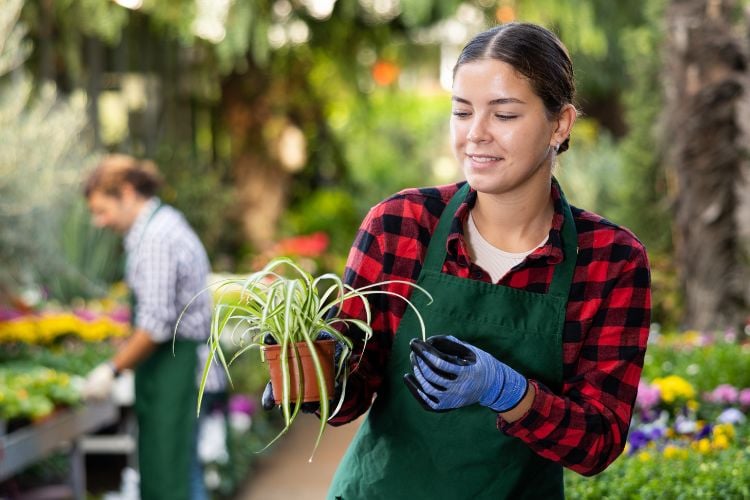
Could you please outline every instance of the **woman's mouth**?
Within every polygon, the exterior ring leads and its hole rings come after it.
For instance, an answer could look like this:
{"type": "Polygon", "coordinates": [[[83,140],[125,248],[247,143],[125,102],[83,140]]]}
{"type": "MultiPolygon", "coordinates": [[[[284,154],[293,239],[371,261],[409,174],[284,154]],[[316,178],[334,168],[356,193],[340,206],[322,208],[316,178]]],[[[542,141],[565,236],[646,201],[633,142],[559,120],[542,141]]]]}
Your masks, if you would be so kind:
{"type": "Polygon", "coordinates": [[[476,155],[468,154],[467,156],[469,160],[473,163],[480,164],[487,164],[500,161],[504,158],[498,156],[484,155],[476,155]]]}

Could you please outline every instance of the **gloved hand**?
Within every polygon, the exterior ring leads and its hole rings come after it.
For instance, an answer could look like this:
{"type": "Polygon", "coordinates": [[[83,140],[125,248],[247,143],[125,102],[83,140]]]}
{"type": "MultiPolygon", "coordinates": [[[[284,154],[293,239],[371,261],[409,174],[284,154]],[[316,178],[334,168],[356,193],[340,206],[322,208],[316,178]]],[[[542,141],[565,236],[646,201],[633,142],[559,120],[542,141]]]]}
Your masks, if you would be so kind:
{"type": "Polygon", "coordinates": [[[103,399],[107,397],[111,394],[115,377],[115,372],[113,366],[109,363],[102,363],[92,370],[87,376],[83,385],[82,394],[85,399],[103,399]]]}
{"type": "Polygon", "coordinates": [[[404,382],[414,396],[426,410],[445,411],[477,403],[490,408],[497,412],[505,412],[516,406],[523,398],[528,388],[528,382],[526,378],[505,364],[484,351],[452,336],[433,336],[424,341],[414,338],[410,343],[412,372],[404,375],[404,382]]]}
{"type": "MultiPolygon", "coordinates": [[[[267,411],[272,410],[276,405],[273,395],[273,388],[270,380],[265,387],[262,395],[261,402],[262,408],[267,411]]],[[[316,401],[303,403],[299,409],[304,413],[315,413],[319,411],[321,405],[316,401]]],[[[338,341],[335,346],[335,365],[337,367],[343,350],[343,347],[338,341]]],[[[336,402],[340,398],[341,390],[338,380],[335,385],[334,395],[331,401],[336,402]]],[[[329,333],[324,331],[318,335],[317,340],[333,339],[334,337],[329,333]]],[[[275,340],[268,333],[264,338],[264,344],[269,345],[276,344],[275,340]]]]}

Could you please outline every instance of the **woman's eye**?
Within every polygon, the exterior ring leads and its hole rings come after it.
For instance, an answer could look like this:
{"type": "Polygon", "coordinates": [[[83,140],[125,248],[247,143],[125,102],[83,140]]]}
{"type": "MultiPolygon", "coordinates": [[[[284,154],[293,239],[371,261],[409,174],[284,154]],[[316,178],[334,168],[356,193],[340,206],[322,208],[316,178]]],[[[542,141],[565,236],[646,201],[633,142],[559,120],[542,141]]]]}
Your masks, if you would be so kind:
{"type": "Polygon", "coordinates": [[[469,116],[470,116],[470,112],[464,111],[454,111],[452,112],[453,116],[454,116],[458,118],[465,118],[469,116]]]}
{"type": "Polygon", "coordinates": [[[495,117],[503,121],[507,121],[512,120],[518,117],[518,115],[502,114],[496,114],[495,117]]]}

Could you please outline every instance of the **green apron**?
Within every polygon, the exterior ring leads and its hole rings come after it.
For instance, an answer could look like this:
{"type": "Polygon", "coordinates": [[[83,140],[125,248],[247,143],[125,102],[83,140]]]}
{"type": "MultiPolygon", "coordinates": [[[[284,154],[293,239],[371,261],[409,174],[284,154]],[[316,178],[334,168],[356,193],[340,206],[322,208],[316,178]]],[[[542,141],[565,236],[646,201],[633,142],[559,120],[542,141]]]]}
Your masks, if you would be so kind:
{"type": "MultiPolygon", "coordinates": [[[[138,459],[140,474],[140,491],[142,500],[188,500],[190,496],[190,471],[196,433],[195,429],[196,421],[195,410],[197,403],[196,375],[198,342],[178,339],[173,343],[169,341],[160,343],[152,353],[135,368],[135,409],[138,425],[138,459]]],[[[135,295],[131,293],[132,324],[136,325],[137,307],[135,295]]],[[[147,226],[161,206],[157,206],[147,222],[147,226]]]]}
{"type": "MultiPolygon", "coordinates": [[[[537,455],[520,440],[506,435],[497,429],[495,412],[477,404],[443,413],[425,411],[405,387],[402,377],[410,371],[409,341],[420,332],[415,314],[408,308],[395,336],[385,378],[371,409],[338,467],[328,494],[329,499],[357,500],[442,499],[563,498],[563,467],[537,455]]],[[[548,294],[539,294],[441,273],[446,254],[446,242],[456,210],[469,191],[467,183],[455,195],[445,210],[431,239],[418,283],[433,295],[433,303],[429,305],[421,292],[412,294],[411,300],[423,314],[428,335],[451,334],[490,353],[529,378],[537,380],[559,394],[562,386],[562,332],[569,290],[577,258],[577,234],[569,206],[562,196],[565,219],[562,232],[564,259],[555,269],[552,283],[548,294]]]]}
{"type": "Polygon", "coordinates": [[[189,500],[190,469],[195,437],[197,390],[196,386],[197,342],[186,340],[177,340],[174,345],[174,356],[172,352],[172,341],[159,344],[153,353],[137,367],[135,375],[135,406],[139,429],[138,442],[141,500],[189,500]]]}

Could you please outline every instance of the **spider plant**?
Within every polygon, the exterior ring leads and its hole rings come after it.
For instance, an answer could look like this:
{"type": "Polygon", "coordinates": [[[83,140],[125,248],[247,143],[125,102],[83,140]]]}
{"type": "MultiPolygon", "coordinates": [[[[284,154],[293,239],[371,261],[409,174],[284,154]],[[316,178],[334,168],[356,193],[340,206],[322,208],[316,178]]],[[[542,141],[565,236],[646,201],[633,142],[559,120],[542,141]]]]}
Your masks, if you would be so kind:
{"type": "Polygon", "coordinates": [[[337,414],[343,402],[349,371],[348,361],[354,347],[351,339],[339,332],[350,325],[357,327],[363,334],[363,350],[372,335],[371,314],[368,295],[389,295],[401,298],[415,312],[420,324],[422,338],[426,337],[425,326],[420,312],[409,299],[399,294],[381,289],[383,285],[398,283],[410,286],[431,297],[427,291],[412,282],[392,280],[380,282],[357,289],[346,284],[335,274],[329,273],[314,277],[289,258],[273,259],[261,270],[243,279],[226,279],[217,284],[217,304],[214,309],[209,340],[210,354],[204,368],[199,392],[198,409],[200,405],[208,373],[215,358],[219,359],[230,380],[229,365],[240,356],[252,349],[258,349],[267,344],[269,337],[281,348],[282,396],[280,404],[285,426],[275,438],[264,447],[263,451],[287,432],[300,411],[305,384],[311,381],[298,380],[296,401],[290,399],[290,361],[300,364],[297,343],[302,342],[308,346],[315,369],[317,383],[320,394],[320,427],[313,450],[313,455],[319,444],[328,420],[337,414]],[[335,410],[331,408],[331,395],[326,387],[321,356],[313,346],[321,332],[326,332],[333,340],[339,343],[341,351],[335,371],[335,377],[342,388],[335,410]],[[365,319],[345,318],[339,317],[340,307],[346,300],[360,300],[363,305],[365,319]],[[228,331],[233,343],[240,347],[228,362],[220,344],[221,336],[228,331]],[[234,300],[225,304],[224,296],[235,296],[234,300]]]}

